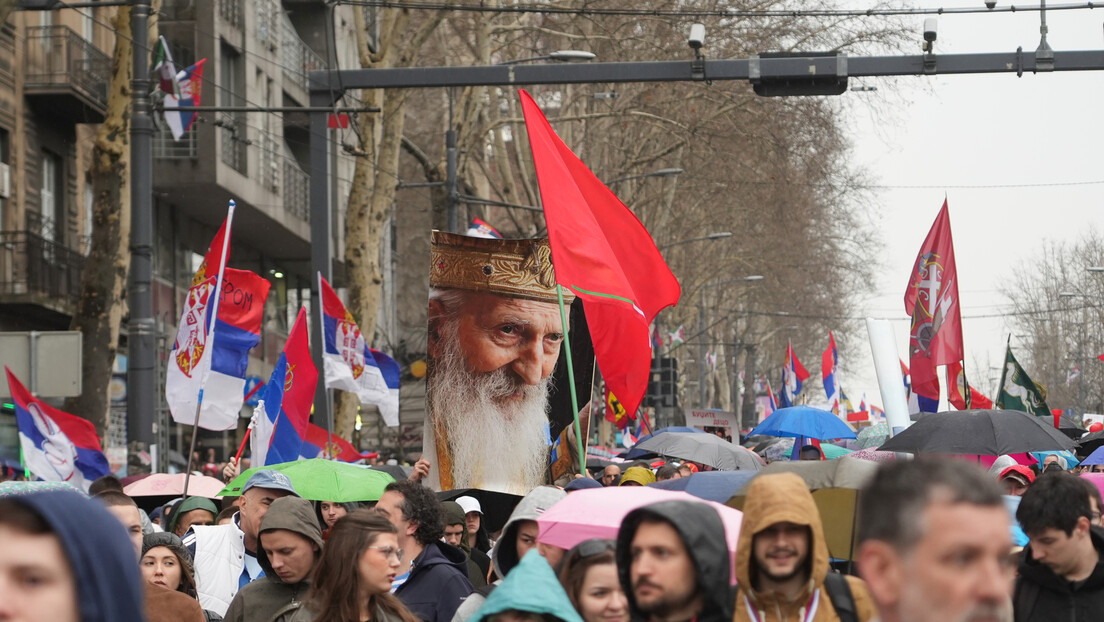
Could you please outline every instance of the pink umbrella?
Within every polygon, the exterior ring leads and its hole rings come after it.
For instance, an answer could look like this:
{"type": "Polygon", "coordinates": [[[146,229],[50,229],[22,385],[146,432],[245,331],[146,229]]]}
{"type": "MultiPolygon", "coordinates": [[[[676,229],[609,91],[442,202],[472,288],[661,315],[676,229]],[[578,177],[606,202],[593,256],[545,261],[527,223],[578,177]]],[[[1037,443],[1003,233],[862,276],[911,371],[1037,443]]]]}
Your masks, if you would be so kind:
{"type": "MultiPolygon", "coordinates": [[[[570,549],[581,542],[592,538],[615,539],[622,520],[632,510],[642,506],[664,501],[685,501],[708,504],[718,512],[724,525],[727,547],[733,564],[743,512],[727,506],[699,498],[681,491],[671,491],[651,487],[627,486],[620,487],[597,488],[574,491],[551,507],[538,518],[540,532],[537,541],[566,549],[570,549]]],[[[730,573],[731,584],[735,584],[735,570],[730,573]]]]}
{"type": "MultiPolygon", "coordinates": [[[[183,496],[184,488],[185,473],[171,474],[156,473],[132,483],[124,487],[124,493],[132,497],[151,496],[183,496]]],[[[190,496],[197,496],[215,498],[225,485],[221,480],[208,476],[192,475],[188,484],[190,496]]]]}
{"type": "Polygon", "coordinates": [[[1104,473],[1094,472],[1086,472],[1080,474],[1080,477],[1087,479],[1097,487],[1102,493],[1104,496],[1104,473]]]}
{"type": "Polygon", "coordinates": [[[855,451],[847,455],[847,459],[859,459],[874,462],[885,462],[895,460],[896,456],[895,452],[879,451],[875,448],[871,447],[855,451]]]}

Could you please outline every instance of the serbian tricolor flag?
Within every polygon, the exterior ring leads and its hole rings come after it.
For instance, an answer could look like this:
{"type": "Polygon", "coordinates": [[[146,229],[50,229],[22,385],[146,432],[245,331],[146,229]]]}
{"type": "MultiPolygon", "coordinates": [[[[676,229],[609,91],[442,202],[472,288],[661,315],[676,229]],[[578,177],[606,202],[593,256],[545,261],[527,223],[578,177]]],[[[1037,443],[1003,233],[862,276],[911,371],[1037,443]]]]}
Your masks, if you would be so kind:
{"type": "Polygon", "coordinates": [[[478,218],[473,218],[469,228],[466,233],[467,236],[491,239],[503,239],[503,237],[493,226],[478,218]]]}
{"type": "Polygon", "coordinates": [[[972,387],[967,381],[962,361],[947,364],[945,368],[947,379],[948,401],[959,410],[974,409],[990,409],[994,407],[991,400],[972,387]]]}
{"type": "Polygon", "coordinates": [[[362,334],[354,320],[330,285],[319,273],[319,279],[323,305],[323,338],[324,342],[323,359],[326,386],[357,394],[359,401],[365,405],[377,405],[387,425],[393,427],[398,425],[400,367],[391,357],[368,347],[362,334]]]}
{"type": "Polygon", "coordinates": [[[14,403],[16,420],[24,462],[32,474],[40,480],[66,482],[86,492],[93,480],[111,473],[107,459],[103,453],[94,425],[88,420],[56,409],[33,397],[10,370],[5,366],[9,389],[14,403]]]}
{"type": "Polygon", "coordinates": [[[765,412],[764,413],[764,418],[768,416],[778,409],[778,403],[769,379],[768,377],[766,380],[766,389],[768,397],[768,404],[765,412]]]}
{"type": "Polygon", "coordinates": [[[935,367],[962,361],[964,357],[958,282],[947,203],[946,199],[918,253],[904,297],[905,312],[911,317],[910,340],[909,344],[912,391],[918,395],[939,400],[939,380],[935,367]]]}
{"type": "Polygon", "coordinates": [[[547,226],[556,281],[582,299],[598,365],[611,391],[616,394],[627,412],[635,412],[643,399],[650,374],[651,354],[649,327],[659,311],[678,302],[681,290],[678,282],[664,261],[651,236],[639,220],[587,167],[559,138],[531,96],[522,89],[520,96],[547,226]]]}
{"type": "Polygon", "coordinates": [[[308,423],[306,437],[300,451],[300,457],[305,459],[316,458],[335,459],[350,462],[354,462],[363,458],[353,445],[341,437],[328,433],[325,429],[313,424],[308,423]]]}
{"type": "Polygon", "coordinates": [[[796,396],[801,392],[803,382],[811,376],[796,357],[790,342],[788,340],[786,358],[783,366],[782,385],[780,396],[781,407],[794,406],[796,396]]]}
{"type": "Polygon", "coordinates": [[[180,94],[179,98],[172,94],[166,94],[163,104],[164,108],[164,118],[175,140],[179,140],[191,127],[198,115],[198,111],[179,111],[174,109],[181,106],[190,107],[200,106],[203,66],[207,59],[203,59],[195,64],[177,73],[176,78],[180,94]]]}
{"type": "Polygon", "coordinates": [[[225,268],[225,259],[229,254],[229,239],[233,209],[231,204],[230,213],[208,251],[185,298],[184,308],[166,372],[166,397],[173,419],[179,423],[191,425],[196,421],[196,403],[203,401],[197,425],[205,429],[224,430],[235,428],[243,400],[249,351],[259,343],[263,310],[271,283],[253,272],[225,268]]]}
{"type": "MultiPolygon", "coordinates": [[[[904,385],[908,402],[910,415],[922,412],[938,412],[939,399],[919,395],[912,391],[910,380],[911,375],[908,366],[901,360],[901,365],[904,385]]],[[[936,388],[938,394],[938,378],[936,388]]]]}
{"type": "Polygon", "coordinates": [[[318,372],[311,359],[307,333],[306,312],[301,308],[284,348],[268,383],[263,390],[260,402],[255,410],[255,427],[252,435],[251,446],[254,467],[275,464],[297,460],[306,434],[318,377],[318,372]]]}
{"type": "Polygon", "coordinates": [[[838,387],[836,383],[835,376],[838,360],[838,354],[833,333],[829,330],[829,344],[822,356],[822,370],[823,386],[833,413],[839,415],[839,402],[838,387]]]}

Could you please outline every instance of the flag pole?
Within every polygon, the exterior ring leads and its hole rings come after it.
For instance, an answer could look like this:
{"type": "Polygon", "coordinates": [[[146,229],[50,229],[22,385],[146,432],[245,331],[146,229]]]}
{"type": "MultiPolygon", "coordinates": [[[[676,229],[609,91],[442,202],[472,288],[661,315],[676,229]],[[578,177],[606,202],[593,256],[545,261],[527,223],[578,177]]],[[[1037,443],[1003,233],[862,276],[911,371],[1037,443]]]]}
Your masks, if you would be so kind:
{"type": "MultiPolygon", "coordinates": [[[[222,242],[223,246],[221,251],[220,262],[214,290],[212,294],[213,300],[209,315],[210,319],[207,329],[205,342],[213,347],[214,339],[214,330],[217,323],[217,315],[226,264],[233,217],[236,205],[235,200],[229,200],[225,231],[222,242]]],[[[193,431],[187,461],[186,473],[182,497],[186,500],[192,470],[191,459],[194,454],[198,435],[198,425],[200,418],[205,385],[209,377],[210,371],[210,363],[204,370],[203,380],[200,386],[193,425],[193,431]]]]}
{"type": "Polygon", "coordinates": [[[582,435],[579,413],[578,399],[576,390],[567,318],[563,297],[563,286],[558,284],[556,289],[562,327],[567,366],[569,385],[572,407],[574,427],[577,441],[579,466],[580,474],[585,476],[586,453],[585,449],[587,440],[582,435]]]}

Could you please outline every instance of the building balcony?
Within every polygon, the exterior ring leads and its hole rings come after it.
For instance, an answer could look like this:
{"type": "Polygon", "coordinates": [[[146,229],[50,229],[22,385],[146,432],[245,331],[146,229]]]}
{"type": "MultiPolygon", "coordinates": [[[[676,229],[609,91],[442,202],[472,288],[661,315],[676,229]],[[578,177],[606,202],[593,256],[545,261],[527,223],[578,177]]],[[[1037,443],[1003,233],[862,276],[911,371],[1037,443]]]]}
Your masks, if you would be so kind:
{"type": "Polygon", "coordinates": [[[25,43],[26,70],[24,88],[25,96],[38,102],[55,117],[70,123],[101,123],[106,112],[112,61],[110,57],[66,26],[27,27],[25,43]]]}
{"type": "Polygon", "coordinates": [[[284,90],[290,97],[301,105],[309,105],[308,82],[308,75],[310,71],[321,70],[327,68],[325,60],[305,43],[301,40],[290,19],[286,14],[282,14],[281,25],[282,34],[280,48],[280,62],[283,68],[283,82],[284,90]]]}
{"type": "Polygon", "coordinates": [[[0,303],[18,305],[34,305],[70,316],[75,308],[80,291],[81,275],[85,259],[80,253],[29,231],[0,232],[0,303]]]}

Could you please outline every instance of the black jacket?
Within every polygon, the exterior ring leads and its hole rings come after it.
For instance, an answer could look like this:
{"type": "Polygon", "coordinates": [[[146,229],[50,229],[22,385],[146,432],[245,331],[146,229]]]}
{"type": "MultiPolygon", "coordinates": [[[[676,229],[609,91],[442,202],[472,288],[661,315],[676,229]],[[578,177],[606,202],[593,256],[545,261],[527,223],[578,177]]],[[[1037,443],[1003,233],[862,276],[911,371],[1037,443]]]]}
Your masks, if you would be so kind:
{"type": "Polygon", "coordinates": [[[450,622],[458,606],[473,590],[467,576],[467,556],[461,549],[442,542],[431,542],[415,560],[409,577],[398,589],[395,594],[413,614],[424,622],[450,622]]]}
{"type": "Polygon", "coordinates": [[[1047,566],[1033,559],[1029,545],[1024,549],[1013,599],[1016,622],[1088,622],[1102,619],[1104,608],[1104,530],[1094,526],[1091,531],[1092,544],[1100,555],[1100,559],[1091,575],[1075,588],[1072,583],[1057,575],[1047,566]]]}
{"type": "Polygon", "coordinates": [[[669,501],[645,506],[632,511],[624,518],[618,534],[616,554],[619,579],[628,601],[631,617],[634,622],[648,619],[636,606],[631,583],[631,543],[643,517],[656,517],[672,525],[678,533],[695,565],[699,591],[703,597],[703,607],[695,622],[731,622],[733,615],[734,592],[730,585],[731,570],[723,523],[715,510],[704,503],[669,501]]]}

